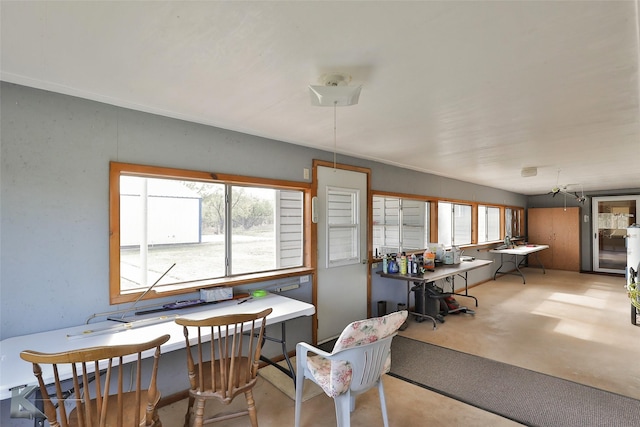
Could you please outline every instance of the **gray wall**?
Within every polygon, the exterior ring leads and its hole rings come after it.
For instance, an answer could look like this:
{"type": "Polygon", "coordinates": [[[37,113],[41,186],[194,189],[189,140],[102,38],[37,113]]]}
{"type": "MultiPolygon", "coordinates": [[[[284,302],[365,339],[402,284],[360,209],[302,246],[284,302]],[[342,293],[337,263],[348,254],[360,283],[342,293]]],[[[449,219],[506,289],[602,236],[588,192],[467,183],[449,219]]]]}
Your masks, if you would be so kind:
{"type": "MultiPolygon", "coordinates": [[[[108,305],[109,239],[108,208],[109,161],[118,161],[288,180],[301,181],[303,168],[311,168],[313,159],[333,161],[332,153],[197,124],[125,109],[109,105],[2,82],[0,88],[0,308],[0,339],[20,335],[83,324],[91,314],[121,308],[108,305]]],[[[562,201],[546,196],[530,197],[378,163],[339,155],[338,162],[371,168],[373,190],[453,198],[526,207],[558,206],[562,201]]],[[[159,385],[164,396],[187,388],[182,368],[185,361],[177,354],[166,354],[162,356],[163,372],[159,385]]],[[[373,287],[373,314],[377,299],[389,300],[389,309],[406,298],[405,287],[400,281],[392,287],[374,274],[373,287]]],[[[302,319],[287,327],[289,349],[298,341],[311,339],[310,319],[302,319]]],[[[583,269],[590,270],[590,224],[583,224],[583,269]]],[[[310,302],[311,289],[306,284],[288,295],[310,302]]],[[[488,280],[493,270],[473,272],[470,283],[488,280]]],[[[22,421],[8,421],[7,401],[2,403],[0,425],[22,421]]],[[[639,194],[640,189],[597,194],[639,194]]],[[[589,204],[583,206],[583,213],[591,216],[589,204]]],[[[481,258],[489,256],[485,253],[470,254],[481,258]]],[[[463,304],[472,305],[472,300],[462,300],[463,304]]],[[[270,286],[268,282],[254,287],[270,286]]],[[[267,354],[276,350],[265,348],[267,354]]]]}
{"type": "MultiPolygon", "coordinates": [[[[92,314],[119,308],[108,305],[108,191],[109,161],[118,161],[289,180],[302,181],[302,168],[311,168],[313,159],[333,160],[332,153],[122,108],[3,82],[1,88],[1,247],[0,293],[1,338],[81,324],[92,314]]],[[[338,162],[372,168],[372,189],[439,196],[525,206],[526,198],[516,194],[359,159],[338,156],[338,162]]]]}
{"type": "MultiPolygon", "coordinates": [[[[87,100],[2,82],[0,88],[0,137],[0,339],[6,339],[15,336],[82,324],[93,314],[123,307],[108,305],[109,242],[108,203],[109,161],[118,161],[298,181],[302,181],[303,168],[311,168],[313,159],[333,161],[332,153],[117,107],[87,100]]],[[[371,168],[373,189],[526,206],[525,196],[345,156],[338,156],[338,162],[371,168]]],[[[163,377],[159,379],[160,389],[165,396],[187,388],[182,367],[186,363],[177,353],[162,356],[163,377]]],[[[311,324],[308,318],[287,326],[289,349],[298,341],[311,341],[311,324]]],[[[310,300],[311,286],[304,286],[291,293],[296,299],[310,300]]],[[[8,421],[7,401],[3,401],[0,425],[23,421],[8,421]]],[[[272,348],[265,348],[265,353],[273,352],[272,348]]]]}

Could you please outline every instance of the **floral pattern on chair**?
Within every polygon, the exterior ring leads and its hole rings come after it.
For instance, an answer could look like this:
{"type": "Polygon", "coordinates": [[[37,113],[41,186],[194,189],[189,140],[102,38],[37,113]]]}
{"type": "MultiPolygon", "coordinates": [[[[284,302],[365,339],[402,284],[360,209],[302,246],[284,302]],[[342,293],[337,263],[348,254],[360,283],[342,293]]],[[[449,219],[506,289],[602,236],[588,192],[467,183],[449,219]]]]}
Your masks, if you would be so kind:
{"type": "MultiPolygon", "coordinates": [[[[391,313],[385,316],[356,321],[348,325],[339,336],[333,349],[332,354],[345,349],[373,342],[395,333],[407,318],[409,312],[405,310],[391,313]]],[[[352,374],[350,364],[345,361],[331,361],[319,355],[307,357],[307,366],[317,383],[329,397],[334,397],[347,391],[350,385],[352,374]]],[[[383,373],[389,372],[391,364],[391,355],[389,354],[386,360],[383,373]]]]}

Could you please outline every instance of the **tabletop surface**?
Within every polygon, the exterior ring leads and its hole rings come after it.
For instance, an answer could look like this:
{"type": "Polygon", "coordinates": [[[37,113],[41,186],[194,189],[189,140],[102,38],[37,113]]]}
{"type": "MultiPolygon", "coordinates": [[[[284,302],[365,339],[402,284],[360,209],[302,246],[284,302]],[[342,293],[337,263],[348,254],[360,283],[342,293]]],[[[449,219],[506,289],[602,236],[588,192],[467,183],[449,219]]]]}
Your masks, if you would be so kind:
{"type": "Polygon", "coordinates": [[[461,261],[459,264],[443,265],[436,266],[433,272],[429,271],[419,276],[412,276],[408,274],[389,273],[377,272],[383,277],[400,280],[420,282],[430,282],[438,280],[468,271],[486,266],[492,263],[492,260],[480,260],[476,259],[471,261],[461,261]]]}
{"type": "MultiPolygon", "coordinates": [[[[0,342],[0,401],[11,397],[10,387],[37,384],[31,363],[21,360],[19,353],[25,349],[46,352],[59,352],[88,347],[145,342],[165,334],[170,334],[171,338],[160,347],[163,353],[185,348],[185,343],[182,326],[176,324],[174,320],[177,316],[201,319],[220,315],[242,313],[255,313],[270,307],[274,310],[267,318],[267,325],[278,323],[298,317],[314,315],[315,307],[311,304],[279,295],[269,294],[264,297],[251,299],[241,304],[235,300],[144,316],[139,316],[140,320],[129,323],[120,323],[108,320],[84,325],[8,338],[0,342]]],[[[43,366],[43,376],[45,381],[52,382],[54,374],[43,366]]],[[[149,350],[142,356],[151,357],[155,350],[149,350]]]]}
{"type": "Polygon", "coordinates": [[[504,254],[519,255],[525,255],[546,249],[550,247],[547,245],[530,244],[528,245],[523,245],[508,249],[493,249],[489,251],[492,253],[504,254]]]}

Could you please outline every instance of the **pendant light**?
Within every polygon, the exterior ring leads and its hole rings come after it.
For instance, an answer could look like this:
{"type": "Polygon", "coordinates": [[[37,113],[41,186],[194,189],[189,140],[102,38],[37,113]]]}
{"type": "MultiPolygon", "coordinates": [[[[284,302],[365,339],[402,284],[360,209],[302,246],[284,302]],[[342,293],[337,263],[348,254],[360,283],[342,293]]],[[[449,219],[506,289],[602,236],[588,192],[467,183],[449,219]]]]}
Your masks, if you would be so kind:
{"type": "Polygon", "coordinates": [[[347,85],[351,80],[351,76],[339,73],[330,73],[322,76],[320,80],[323,84],[321,85],[309,85],[310,97],[312,106],[333,106],[334,112],[334,136],[333,134],[334,142],[333,152],[334,158],[334,170],[336,169],[337,143],[337,106],[350,106],[358,103],[362,85],[352,87],[347,85]]]}
{"type": "Polygon", "coordinates": [[[309,85],[311,101],[312,106],[350,106],[358,103],[362,86],[347,86],[351,80],[351,76],[338,73],[322,75],[320,81],[324,84],[320,85],[309,85]]]}

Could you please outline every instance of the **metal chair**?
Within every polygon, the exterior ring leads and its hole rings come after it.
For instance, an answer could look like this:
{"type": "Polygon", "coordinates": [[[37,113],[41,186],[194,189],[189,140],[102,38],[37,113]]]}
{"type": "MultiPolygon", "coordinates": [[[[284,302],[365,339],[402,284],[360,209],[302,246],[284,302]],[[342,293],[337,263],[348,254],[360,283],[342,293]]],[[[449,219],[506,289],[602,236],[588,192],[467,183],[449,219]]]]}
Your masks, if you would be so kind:
{"type": "Polygon", "coordinates": [[[300,427],[300,422],[304,379],[308,378],[320,386],[326,394],[334,399],[337,423],[337,427],[348,427],[350,423],[350,413],[354,411],[356,396],[374,387],[378,388],[384,425],[388,427],[388,420],[382,379],[382,375],[388,372],[391,364],[390,353],[391,342],[397,331],[407,318],[408,312],[403,310],[380,317],[368,319],[351,323],[343,330],[334,347],[333,351],[329,353],[303,342],[296,344],[296,372],[295,427],[300,427]]]}
{"type": "Polygon", "coordinates": [[[204,424],[249,415],[252,427],[258,427],[257,415],[252,390],[256,383],[266,318],[273,311],[269,308],[258,313],[226,315],[200,319],[179,318],[174,321],[183,326],[186,344],[188,373],[190,384],[188,409],[185,418],[185,427],[189,427],[192,419],[195,427],[200,427],[204,424]],[[244,393],[248,409],[232,413],[220,414],[204,419],[205,401],[215,399],[228,406],[239,393],[244,393]],[[190,344],[189,327],[196,329],[195,345],[190,344]],[[217,336],[214,344],[212,340],[217,336]],[[190,351],[193,346],[195,351],[190,351]]]}
{"type": "Polygon", "coordinates": [[[156,384],[160,346],[169,340],[170,335],[164,335],[146,343],[86,348],[56,353],[45,353],[29,350],[22,351],[19,356],[24,360],[33,364],[33,371],[37,378],[42,396],[45,415],[51,427],[98,427],[149,426],[162,427],[156,407],[160,397],[156,384]],[[155,352],[149,385],[147,389],[142,389],[142,353],[155,348],[155,352]],[[42,365],[50,365],[53,372],[55,392],[50,396],[43,375],[42,365]],[[62,379],[69,373],[72,389],[68,391],[64,384],[69,381],[62,379]],[[123,359],[127,356],[134,356],[135,362],[125,364],[123,359]],[[127,367],[131,369],[131,374],[123,374],[127,367]]]}

